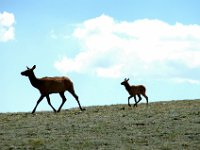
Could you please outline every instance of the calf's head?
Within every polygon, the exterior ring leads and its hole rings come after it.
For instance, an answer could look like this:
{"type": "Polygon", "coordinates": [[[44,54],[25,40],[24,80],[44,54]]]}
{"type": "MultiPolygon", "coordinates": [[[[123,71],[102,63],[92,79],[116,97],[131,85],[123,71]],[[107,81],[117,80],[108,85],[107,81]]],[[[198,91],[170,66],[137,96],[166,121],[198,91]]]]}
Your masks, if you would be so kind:
{"type": "Polygon", "coordinates": [[[29,76],[33,74],[33,70],[37,67],[36,66],[35,64],[32,68],[27,67],[27,70],[26,70],[22,72],[21,71],[21,75],[25,76],[29,76]]]}
{"type": "Polygon", "coordinates": [[[121,85],[126,85],[128,83],[129,79],[130,78],[126,79],[126,77],[122,83],[121,81],[121,85]]]}

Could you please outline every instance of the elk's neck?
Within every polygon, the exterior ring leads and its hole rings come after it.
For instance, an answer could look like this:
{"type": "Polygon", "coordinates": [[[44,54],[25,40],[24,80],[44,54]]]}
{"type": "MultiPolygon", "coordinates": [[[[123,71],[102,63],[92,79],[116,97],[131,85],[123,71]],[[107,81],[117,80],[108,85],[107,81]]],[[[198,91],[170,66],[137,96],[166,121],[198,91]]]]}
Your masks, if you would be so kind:
{"type": "Polygon", "coordinates": [[[30,81],[32,86],[35,86],[33,87],[38,88],[39,84],[39,81],[36,77],[34,73],[30,75],[29,78],[30,81]]]}
{"type": "Polygon", "coordinates": [[[124,85],[127,91],[129,91],[131,89],[131,85],[130,87],[129,83],[128,83],[124,85]]]}

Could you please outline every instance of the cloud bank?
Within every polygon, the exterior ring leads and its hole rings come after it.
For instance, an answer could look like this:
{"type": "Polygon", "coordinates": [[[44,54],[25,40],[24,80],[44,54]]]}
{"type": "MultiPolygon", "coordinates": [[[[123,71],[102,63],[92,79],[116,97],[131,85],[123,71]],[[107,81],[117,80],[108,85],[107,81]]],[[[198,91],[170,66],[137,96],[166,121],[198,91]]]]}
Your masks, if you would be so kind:
{"type": "Polygon", "coordinates": [[[15,19],[14,14],[6,12],[2,12],[4,13],[0,13],[0,42],[6,42],[10,40],[13,40],[15,36],[15,31],[14,27],[15,19]]]}
{"type": "Polygon", "coordinates": [[[198,68],[200,68],[200,25],[195,24],[185,25],[181,23],[177,23],[172,25],[160,20],[152,19],[141,19],[130,22],[126,21],[119,21],[107,15],[100,15],[102,16],[87,20],[77,26],[73,32],[73,36],[81,44],[80,51],[73,59],[66,56],[56,61],[54,65],[58,70],[65,73],[74,72],[90,74],[94,74],[100,77],[105,77],[118,78],[128,76],[149,76],[157,78],[174,77],[174,80],[179,79],[176,81],[180,82],[187,81],[197,83],[192,79],[186,79],[190,76],[189,72],[198,68]],[[187,71],[183,73],[189,75],[182,78],[184,79],[177,78],[175,77],[183,75],[182,68],[187,71]]]}

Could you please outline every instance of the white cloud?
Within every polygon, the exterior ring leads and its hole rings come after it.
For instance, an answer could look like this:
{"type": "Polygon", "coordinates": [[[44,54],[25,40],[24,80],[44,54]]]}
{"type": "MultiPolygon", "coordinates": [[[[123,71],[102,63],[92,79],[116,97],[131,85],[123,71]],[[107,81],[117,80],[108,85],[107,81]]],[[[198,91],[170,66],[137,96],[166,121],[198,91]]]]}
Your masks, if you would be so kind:
{"type": "Polygon", "coordinates": [[[200,81],[198,80],[191,79],[187,78],[182,78],[178,77],[176,78],[172,78],[171,80],[177,83],[186,83],[193,84],[200,85],[200,81]]]}
{"type": "Polygon", "coordinates": [[[58,39],[58,36],[56,35],[54,30],[52,29],[50,32],[50,37],[53,39],[58,39]]]}
{"type": "Polygon", "coordinates": [[[82,46],[82,51],[73,58],[69,58],[65,55],[63,59],[55,61],[55,67],[62,72],[71,72],[71,71],[88,73],[92,72],[99,76],[106,77],[119,77],[127,75],[128,76],[134,75],[135,76],[159,76],[164,77],[172,75],[176,75],[176,72],[181,72],[181,68],[176,68],[176,64],[181,65],[186,68],[200,68],[200,25],[194,24],[190,25],[186,25],[179,23],[172,25],[160,20],[142,19],[131,22],[123,21],[118,21],[111,17],[106,15],[100,15],[102,16],[87,20],[80,24],[74,31],[73,36],[81,42],[82,46]]]}
{"type": "Polygon", "coordinates": [[[15,30],[13,26],[14,26],[15,20],[14,14],[6,12],[2,12],[4,13],[0,13],[0,42],[5,42],[11,40],[13,40],[15,36],[15,30]]]}
{"type": "Polygon", "coordinates": [[[73,59],[69,58],[66,56],[55,62],[54,66],[60,71],[63,72],[73,72],[73,71],[81,73],[82,72],[86,72],[89,68],[90,64],[91,66],[92,60],[93,58],[94,60],[93,54],[91,53],[85,52],[81,52],[73,59]]]}
{"type": "Polygon", "coordinates": [[[117,65],[115,66],[105,68],[101,67],[100,67],[96,69],[96,72],[98,76],[105,77],[118,78],[122,76],[123,75],[121,71],[120,71],[122,66],[121,65],[117,65]]]}

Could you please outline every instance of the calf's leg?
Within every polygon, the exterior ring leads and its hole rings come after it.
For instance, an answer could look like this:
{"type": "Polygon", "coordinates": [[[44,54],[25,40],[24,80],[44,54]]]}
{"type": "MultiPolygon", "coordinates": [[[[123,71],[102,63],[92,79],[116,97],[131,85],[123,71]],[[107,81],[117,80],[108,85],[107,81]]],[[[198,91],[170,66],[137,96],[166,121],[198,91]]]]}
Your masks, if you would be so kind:
{"type": "MultiPolygon", "coordinates": [[[[139,103],[142,99],[143,98],[139,95],[141,94],[137,94],[137,95],[139,99],[136,103],[139,103]]],[[[137,107],[137,104],[136,105],[137,107]]]]}
{"type": "Polygon", "coordinates": [[[146,103],[148,106],[148,98],[145,93],[141,94],[145,97],[147,103],[146,103]]]}
{"type": "Polygon", "coordinates": [[[133,96],[135,101],[134,107],[137,107],[137,103],[138,103],[136,99],[136,95],[133,96]]]}
{"type": "Polygon", "coordinates": [[[130,100],[133,96],[129,96],[128,99],[128,106],[131,107],[130,100]]]}

